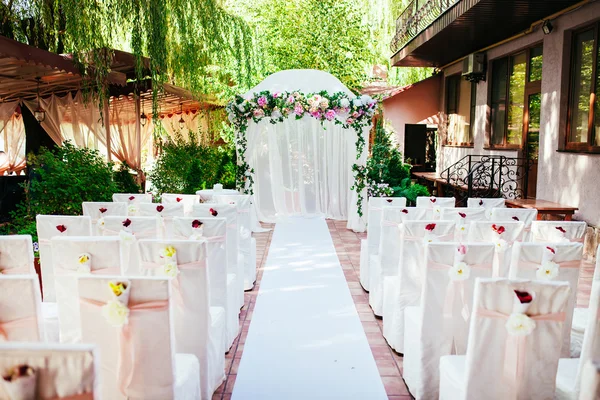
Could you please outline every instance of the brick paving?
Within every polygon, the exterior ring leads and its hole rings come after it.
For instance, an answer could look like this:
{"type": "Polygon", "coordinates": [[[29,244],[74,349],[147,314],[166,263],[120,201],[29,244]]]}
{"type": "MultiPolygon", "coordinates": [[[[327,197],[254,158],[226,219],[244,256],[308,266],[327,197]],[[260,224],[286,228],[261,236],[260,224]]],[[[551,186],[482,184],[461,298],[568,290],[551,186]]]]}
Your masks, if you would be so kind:
{"type": "MultiPolygon", "coordinates": [[[[328,220],[327,222],[339,260],[372,351],[386,391],[390,400],[407,400],[412,398],[402,378],[403,366],[402,357],[387,345],[382,332],[383,321],[375,317],[368,304],[368,293],[363,290],[359,282],[360,250],[360,240],[366,237],[366,233],[356,233],[346,229],[346,221],[336,221],[328,220]]],[[[230,400],[251,319],[270,245],[273,231],[268,232],[253,234],[257,242],[257,282],[253,290],[245,293],[245,304],[240,315],[241,332],[226,357],[226,371],[227,379],[225,383],[219,387],[213,396],[213,400],[230,400]]],[[[584,261],[580,275],[578,293],[578,307],[587,307],[589,300],[594,269],[594,264],[589,261],[584,261]]],[[[265,228],[274,229],[274,224],[262,224],[265,228]]]]}

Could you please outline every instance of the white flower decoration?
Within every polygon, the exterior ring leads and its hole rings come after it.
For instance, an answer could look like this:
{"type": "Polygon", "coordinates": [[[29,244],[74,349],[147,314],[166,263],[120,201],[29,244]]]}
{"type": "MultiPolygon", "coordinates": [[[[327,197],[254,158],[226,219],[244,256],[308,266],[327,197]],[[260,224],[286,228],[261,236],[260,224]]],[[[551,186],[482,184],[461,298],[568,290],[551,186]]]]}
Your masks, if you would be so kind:
{"type": "Polygon", "coordinates": [[[547,261],[542,262],[541,266],[537,269],[536,274],[537,279],[542,280],[552,280],[558,276],[560,268],[558,264],[552,261],[547,261]]]}
{"type": "Polygon", "coordinates": [[[176,262],[172,261],[168,261],[164,264],[163,268],[163,272],[165,276],[172,277],[176,277],[179,273],[179,271],[176,262]]]}
{"type": "Polygon", "coordinates": [[[130,215],[132,214],[136,214],[138,211],[138,207],[134,204],[130,204],[128,207],[128,211],[130,215]]]}
{"type": "Polygon", "coordinates": [[[97,228],[102,231],[105,227],[105,222],[104,218],[99,218],[97,221],[97,228]]]}
{"type": "Polygon", "coordinates": [[[91,273],[91,255],[88,253],[83,253],[78,256],[77,271],[79,273],[83,274],[87,274],[91,273]]]}
{"type": "Polygon", "coordinates": [[[424,244],[428,244],[436,241],[436,236],[432,233],[426,233],[423,238],[423,242],[424,244]]]}
{"type": "Polygon", "coordinates": [[[203,237],[202,232],[194,232],[189,236],[189,240],[202,240],[204,239],[204,235],[203,237]]]}
{"type": "Polygon", "coordinates": [[[465,233],[467,230],[467,225],[465,224],[459,224],[461,225],[457,225],[457,231],[460,233],[465,233]]]}
{"type": "Polygon", "coordinates": [[[134,235],[130,232],[122,229],[119,233],[120,240],[128,244],[132,242],[134,238],[134,235]]]}
{"type": "Polygon", "coordinates": [[[241,227],[240,232],[240,237],[243,239],[248,239],[251,235],[251,231],[248,229],[244,227],[241,227]]]}
{"type": "Polygon", "coordinates": [[[340,106],[344,108],[348,108],[350,105],[350,103],[348,99],[346,98],[342,98],[340,101],[340,106]]]}
{"type": "Polygon", "coordinates": [[[441,207],[436,205],[432,207],[434,208],[433,209],[434,213],[440,214],[441,212],[441,207]]]}
{"type": "Polygon", "coordinates": [[[468,279],[470,275],[470,267],[464,262],[456,262],[448,271],[448,275],[452,281],[460,281],[468,279]]]}
{"type": "Polygon", "coordinates": [[[494,241],[495,249],[496,252],[501,252],[505,251],[508,245],[508,243],[504,240],[499,238],[494,241]]]}
{"type": "Polygon", "coordinates": [[[128,318],[130,311],[126,305],[117,300],[109,300],[102,308],[102,314],[107,321],[111,326],[118,327],[122,327],[128,323],[128,318]]]}
{"type": "Polygon", "coordinates": [[[515,336],[526,336],[532,333],[536,326],[535,321],[526,315],[521,313],[512,313],[508,318],[505,326],[509,334],[515,336]]]}
{"type": "Polygon", "coordinates": [[[169,245],[165,247],[160,250],[160,256],[168,260],[176,258],[176,254],[177,252],[174,246],[169,245]]]}

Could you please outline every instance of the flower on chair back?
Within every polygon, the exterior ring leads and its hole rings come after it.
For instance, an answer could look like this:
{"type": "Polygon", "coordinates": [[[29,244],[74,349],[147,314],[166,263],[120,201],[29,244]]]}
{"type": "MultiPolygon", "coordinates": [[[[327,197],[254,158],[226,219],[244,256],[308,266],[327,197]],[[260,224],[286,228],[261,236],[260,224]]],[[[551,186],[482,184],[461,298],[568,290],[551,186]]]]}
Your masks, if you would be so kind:
{"type": "Polygon", "coordinates": [[[467,217],[467,214],[462,212],[458,212],[459,216],[464,219],[467,217]]]}
{"type": "Polygon", "coordinates": [[[513,216],[512,219],[516,221],[520,221],[520,220],[517,216],[513,216]]]}
{"type": "Polygon", "coordinates": [[[557,226],[555,229],[562,233],[563,235],[566,234],[566,230],[560,226],[557,226]]]}
{"type": "Polygon", "coordinates": [[[192,228],[196,229],[202,227],[203,223],[197,219],[192,221],[192,228]]]}
{"type": "Polygon", "coordinates": [[[129,199],[129,201],[133,201],[135,198],[135,196],[130,196],[129,199]]]}
{"type": "Polygon", "coordinates": [[[81,253],[78,257],[78,265],[77,272],[80,273],[85,274],[89,274],[91,271],[91,255],[88,253],[81,253]]]}
{"type": "Polygon", "coordinates": [[[402,209],[401,212],[405,214],[408,214],[409,213],[408,209],[402,209]]]}
{"type": "Polygon", "coordinates": [[[177,201],[178,203],[182,201],[183,199],[184,198],[177,197],[176,199],[176,203],[177,201]]]}
{"type": "Polygon", "coordinates": [[[128,207],[128,211],[130,214],[134,214],[137,213],[138,209],[138,207],[134,204],[130,204],[128,207]]]}
{"type": "Polygon", "coordinates": [[[64,233],[67,229],[67,227],[66,226],[61,224],[62,225],[57,225],[56,228],[60,233],[64,233]]]}
{"type": "Polygon", "coordinates": [[[211,214],[211,215],[215,217],[219,215],[218,214],[217,210],[216,210],[212,208],[210,208],[209,211],[211,214]]]}
{"type": "Polygon", "coordinates": [[[112,299],[107,302],[102,308],[102,314],[110,325],[116,327],[121,327],[128,324],[128,319],[130,311],[128,307],[130,289],[130,285],[128,281],[118,282],[109,281],[108,285],[111,292],[112,299]]]}
{"type": "Polygon", "coordinates": [[[454,264],[448,271],[449,278],[453,281],[459,281],[468,279],[470,275],[470,267],[465,262],[461,261],[454,264]]]}
{"type": "Polygon", "coordinates": [[[101,207],[103,208],[99,208],[100,213],[102,213],[102,214],[106,212],[107,210],[108,209],[101,207]]]}
{"type": "Polygon", "coordinates": [[[159,212],[159,213],[163,211],[164,210],[164,206],[162,205],[158,205],[156,208],[157,212],[159,212]]]}
{"type": "Polygon", "coordinates": [[[509,334],[515,336],[526,336],[532,333],[536,326],[536,322],[524,313],[512,313],[508,318],[505,326],[509,334]]]}
{"type": "Polygon", "coordinates": [[[127,228],[128,227],[131,225],[131,220],[127,218],[127,219],[122,222],[122,225],[127,228]]]}

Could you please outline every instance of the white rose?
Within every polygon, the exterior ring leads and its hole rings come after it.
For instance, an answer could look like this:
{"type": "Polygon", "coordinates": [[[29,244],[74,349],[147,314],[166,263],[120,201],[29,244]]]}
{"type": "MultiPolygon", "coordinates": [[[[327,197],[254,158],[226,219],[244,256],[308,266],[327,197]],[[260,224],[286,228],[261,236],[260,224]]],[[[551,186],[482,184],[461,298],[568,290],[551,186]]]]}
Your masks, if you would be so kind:
{"type": "Polygon", "coordinates": [[[536,326],[536,322],[526,315],[519,313],[514,313],[509,316],[505,326],[509,334],[515,336],[526,336],[532,333],[536,326]]]}
{"type": "Polygon", "coordinates": [[[250,237],[251,233],[252,232],[248,229],[247,228],[241,227],[240,232],[240,236],[242,239],[246,239],[250,237]]]}
{"type": "Polygon", "coordinates": [[[436,241],[436,237],[434,234],[430,233],[426,233],[423,238],[423,242],[424,244],[428,244],[436,241]]]}
{"type": "Polygon", "coordinates": [[[97,228],[102,231],[104,230],[105,226],[105,222],[104,218],[99,218],[97,221],[97,228]]]}
{"type": "Polygon", "coordinates": [[[503,252],[506,250],[507,246],[507,242],[504,240],[499,238],[494,241],[495,247],[495,251],[499,253],[503,252]]]}
{"type": "Polygon", "coordinates": [[[437,206],[433,206],[433,209],[434,213],[439,214],[441,213],[441,207],[436,205],[437,206]]]}
{"type": "Polygon", "coordinates": [[[137,213],[138,209],[138,207],[134,204],[130,204],[128,207],[128,211],[129,215],[133,215],[137,213]]]}
{"type": "Polygon", "coordinates": [[[163,268],[163,272],[165,276],[172,277],[176,277],[179,273],[179,271],[176,263],[172,261],[168,261],[164,264],[163,268]]]}
{"type": "Polygon", "coordinates": [[[360,99],[358,98],[354,98],[352,102],[355,107],[359,107],[362,106],[362,103],[360,99]]]}
{"type": "Polygon", "coordinates": [[[361,102],[363,105],[367,105],[374,101],[373,100],[369,95],[362,95],[360,98],[361,102]]]}
{"type": "Polygon", "coordinates": [[[456,228],[459,233],[465,233],[467,230],[467,225],[463,223],[462,223],[458,225],[457,224],[456,228]]]}
{"type": "Polygon", "coordinates": [[[326,110],[329,106],[329,100],[325,98],[323,98],[319,103],[319,105],[322,110],[326,110]]]}
{"type": "Polygon", "coordinates": [[[558,276],[560,268],[558,264],[552,261],[544,261],[538,269],[537,268],[536,275],[537,279],[542,280],[552,280],[558,276]]]}
{"type": "Polygon", "coordinates": [[[344,108],[348,108],[350,105],[350,103],[348,99],[346,98],[342,98],[340,101],[340,106],[344,108]]]}
{"type": "Polygon", "coordinates": [[[82,253],[78,256],[77,271],[78,273],[83,274],[87,274],[91,273],[91,255],[88,253],[82,253]]]}
{"type": "Polygon", "coordinates": [[[194,232],[189,236],[189,240],[203,240],[204,238],[202,234],[202,232],[194,232]]]}
{"type": "Polygon", "coordinates": [[[459,281],[468,279],[470,275],[470,267],[466,263],[462,262],[456,262],[448,271],[448,275],[452,281],[459,281]]]}
{"type": "Polygon", "coordinates": [[[121,230],[119,233],[120,240],[127,244],[131,243],[133,241],[134,237],[134,236],[132,233],[125,230],[121,230]]]}
{"type": "Polygon", "coordinates": [[[107,321],[111,326],[117,327],[121,327],[128,324],[128,317],[130,311],[127,306],[116,300],[109,300],[102,308],[102,314],[107,321]]]}

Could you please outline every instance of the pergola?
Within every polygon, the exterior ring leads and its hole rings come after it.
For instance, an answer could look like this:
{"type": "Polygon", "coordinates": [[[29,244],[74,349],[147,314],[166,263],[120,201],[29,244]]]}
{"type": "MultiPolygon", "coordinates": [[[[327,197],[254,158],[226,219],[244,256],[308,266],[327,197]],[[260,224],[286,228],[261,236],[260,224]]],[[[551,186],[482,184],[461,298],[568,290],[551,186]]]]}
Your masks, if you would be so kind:
{"type": "MultiPolygon", "coordinates": [[[[33,114],[39,103],[46,112],[46,120],[39,123],[57,145],[68,139],[73,140],[77,146],[101,147],[106,149],[107,158],[126,162],[135,170],[141,170],[141,150],[152,139],[152,83],[149,79],[136,81],[135,55],[123,51],[101,49],[112,57],[111,70],[106,79],[110,96],[100,108],[100,101],[90,92],[85,92],[86,79],[69,55],[59,55],[0,36],[0,111],[3,105],[11,113],[9,104],[26,106],[33,114]]],[[[182,134],[206,126],[207,122],[198,117],[201,111],[220,107],[213,98],[200,101],[188,90],[165,83],[158,94],[159,116],[167,133],[171,135],[181,127],[173,121],[181,122],[182,134]]],[[[3,137],[4,151],[7,151],[8,141],[26,133],[7,132],[15,126],[8,124],[6,116],[0,115],[0,133],[3,137]]],[[[143,65],[147,70],[150,59],[143,58],[143,65]]],[[[93,76],[93,66],[88,69],[87,74],[93,76]]],[[[19,109],[13,108],[17,113],[19,109]]]]}

